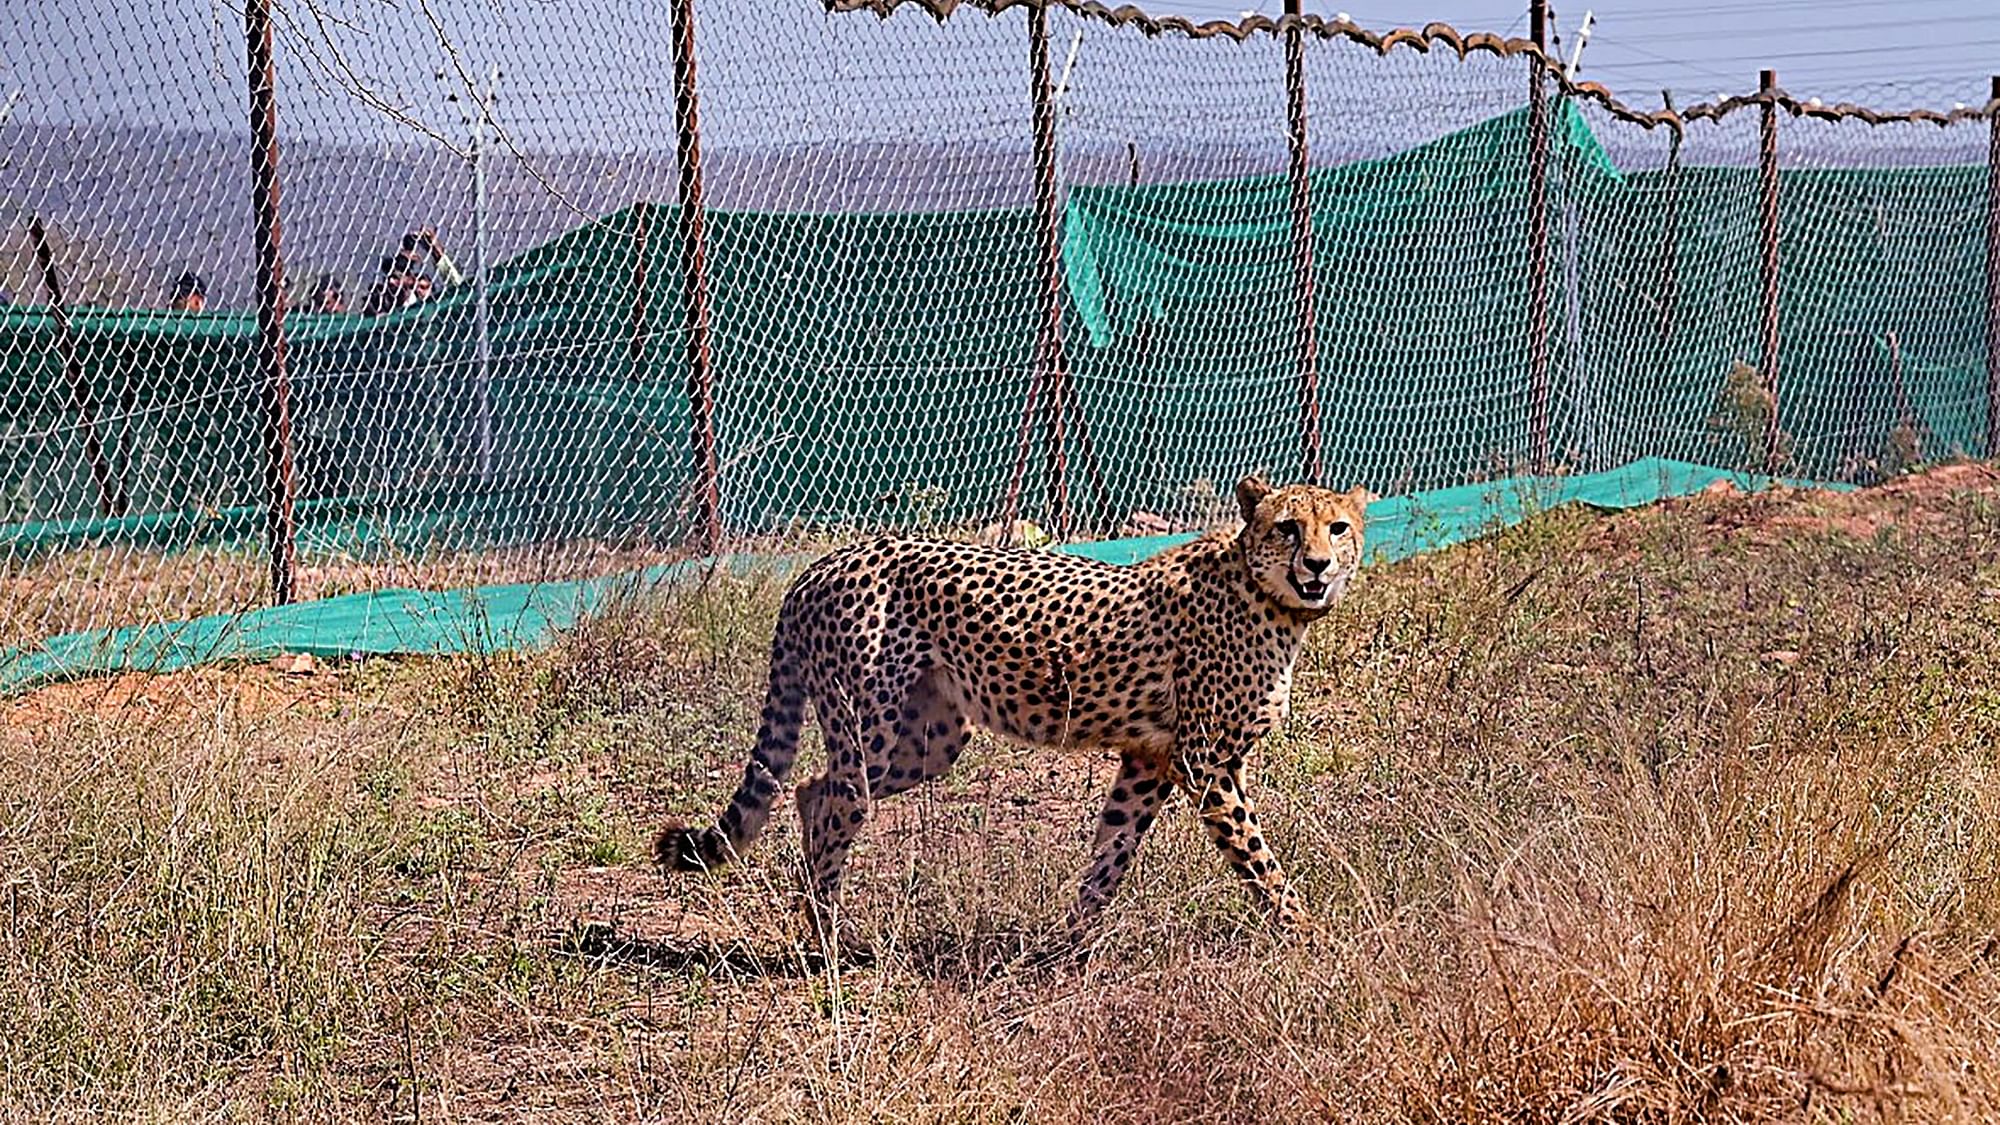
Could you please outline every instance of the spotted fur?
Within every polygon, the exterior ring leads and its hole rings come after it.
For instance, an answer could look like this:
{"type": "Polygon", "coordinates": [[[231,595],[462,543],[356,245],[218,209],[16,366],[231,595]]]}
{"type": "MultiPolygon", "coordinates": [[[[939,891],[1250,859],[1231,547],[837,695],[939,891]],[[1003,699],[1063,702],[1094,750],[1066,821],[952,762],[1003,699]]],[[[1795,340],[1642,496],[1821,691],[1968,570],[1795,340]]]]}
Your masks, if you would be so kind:
{"type": "Polygon", "coordinates": [[[971,725],[1031,746],[1117,752],[1123,762],[1104,808],[1070,921],[1078,933],[1108,902],[1163,803],[1175,789],[1187,790],[1219,848],[1283,926],[1297,922],[1300,911],[1244,786],[1244,760],[1255,741],[1288,713],[1293,664],[1307,628],[1341,598],[1361,562],[1366,494],[1297,485],[1277,490],[1248,477],[1235,490],[1245,523],[1240,531],[1214,533],[1129,568],[1054,553],[894,538],[879,539],[831,553],[804,572],[784,600],[771,653],[769,685],[756,742],[735,796],[713,825],[699,829],[669,826],[657,839],[656,859],[675,871],[712,870],[755,841],[793,764],[807,700],[812,700],[826,741],[828,770],[797,790],[813,921],[824,925],[836,907],[847,850],[874,802],[940,775],[958,759],[971,725]]]}

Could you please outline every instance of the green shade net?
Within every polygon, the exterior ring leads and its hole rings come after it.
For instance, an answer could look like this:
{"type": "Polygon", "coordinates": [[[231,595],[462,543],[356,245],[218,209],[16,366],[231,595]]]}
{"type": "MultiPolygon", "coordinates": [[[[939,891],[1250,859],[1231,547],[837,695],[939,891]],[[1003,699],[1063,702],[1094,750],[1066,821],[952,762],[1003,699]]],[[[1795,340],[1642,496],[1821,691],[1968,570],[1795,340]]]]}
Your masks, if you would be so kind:
{"type": "MultiPolygon", "coordinates": [[[[1527,111],[1517,111],[1388,158],[1317,170],[1310,175],[1322,435],[1328,480],[1399,492],[1512,473],[1534,460],[1529,324],[1527,111]]],[[[1069,194],[1064,250],[1079,346],[1071,356],[1102,458],[1124,472],[1115,506],[1172,503],[1157,484],[1259,465],[1290,473],[1303,456],[1289,178],[1273,176],[1214,182],[1077,188],[1069,194]]],[[[1555,102],[1548,193],[1550,338],[1548,418],[1551,460],[1574,471],[1598,471],[1650,456],[1736,468],[1765,465],[1763,413],[1731,388],[1735,362],[1761,363],[1758,174],[1754,167],[1681,167],[1621,173],[1571,101],[1555,102]]],[[[1869,480],[1918,458],[1985,451],[1984,255],[1987,169],[1980,165],[1856,170],[1791,168],[1780,172],[1780,436],[1787,471],[1816,480],[1869,480]]]]}
{"type": "MultiPolygon", "coordinates": [[[[486,363],[479,362],[478,306],[468,288],[387,316],[291,314],[287,319],[292,436],[302,549],[370,554],[500,546],[599,535],[632,526],[654,494],[686,477],[684,390],[658,386],[664,338],[634,314],[651,288],[639,263],[648,243],[634,234],[655,209],[643,205],[590,224],[495,268],[490,279],[486,363]]],[[[0,541],[15,557],[57,547],[108,543],[155,548],[229,540],[259,526],[265,457],[254,316],[82,310],[72,319],[78,364],[97,423],[87,428],[61,359],[55,318],[40,309],[0,314],[0,408],[24,440],[0,443],[0,503],[0,541]],[[85,429],[94,429],[122,505],[104,503],[85,450],[85,429]]]]}
{"type": "MultiPolygon", "coordinates": [[[[688,527],[694,451],[674,209],[642,204],[596,221],[493,269],[489,283],[488,360],[479,362],[477,306],[466,289],[388,316],[291,314],[289,372],[302,547],[365,556],[594,538],[671,540],[688,527]]],[[[725,520],[733,530],[963,520],[996,511],[1005,492],[1030,368],[1034,315],[1031,223],[1025,211],[926,215],[709,215],[714,420],[725,520]]],[[[110,475],[125,486],[127,516],[104,515],[58,350],[55,319],[42,310],[0,312],[0,405],[13,432],[0,431],[0,539],[16,556],[83,543],[173,547],[240,536],[257,526],[264,467],[254,317],[146,312],[79,312],[74,333],[110,475]]]]}
{"type": "MultiPolygon", "coordinates": [[[[643,203],[592,222],[491,270],[486,361],[479,361],[477,306],[466,289],[391,317],[291,316],[294,449],[305,548],[366,556],[594,538],[672,540],[689,527],[694,440],[674,208],[643,203]]],[[[1017,495],[1022,514],[1047,521],[1047,397],[1029,414],[1038,305],[1032,217],[1026,209],[893,215],[712,213],[710,220],[713,420],[725,524],[734,532],[994,520],[1017,495]]],[[[1064,214],[1068,410],[1062,443],[1074,511],[1086,528],[1114,532],[1134,510],[1191,517],[1246,470],[1294,476],[1304,453],[1288,180],[1262,177],[1160,185],[1073,187],[1064,214]]],[[[1494,118],[1410,151],[1311,173],[1321,435],[1328,482],[1392,493],[1516,475],[1534,461],[1528,322],[1526,111],[1494,118]]],[[[1549,427],[1553,463],[1588,473],[1653,456],[1730,468],[1764,468],[1761,424],[1729,413],[1732,364],[1759,361],[1756,169],[1707,166],[1620,173],[1573,104],[1557,101],[1551,130],[1549,427]]],[[[1984,167],[1786,171],[1781,186],[1781,414],[1786,471],[1810,479],[1872,480],[1895,449],[1927,456],[1984,451],[1983,245],[1984,167]]],[[[12,553],[105,540],[158,547],[243,534],[262,495],[262,436],[250,317],[80,312],[79,365],[126,519],[105,518],[49,315],[30,309],[0,314],[0,535],[12,553]]]]}

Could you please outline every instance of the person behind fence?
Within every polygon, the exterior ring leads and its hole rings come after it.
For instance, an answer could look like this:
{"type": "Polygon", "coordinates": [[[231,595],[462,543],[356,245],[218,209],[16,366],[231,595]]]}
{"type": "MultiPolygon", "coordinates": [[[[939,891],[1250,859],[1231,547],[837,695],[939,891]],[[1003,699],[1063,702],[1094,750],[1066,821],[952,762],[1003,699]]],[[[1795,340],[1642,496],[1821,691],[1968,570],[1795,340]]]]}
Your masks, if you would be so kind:
{"type": "Polygon", "coordinates": [[[348,311],[347,299],[341,282],[333,274],[323,274],[317,280],[311,294],[309,307],[314,313],[340,313],[348,311]]]}
{"type": "Polygon", "coordinates": [[[205,281],[197,274],[189,270],[178,276],[172,288],[168,306],[174,310],[190,312],[201,312],[205,307],[206,296],[205,281]]]}
{"type": "Polygon", "coordinates": [[[428,254],[445,286],[457,285],[465,278],[444,250],[434,230],[424,228],[405,235],[398,250],[383,260],[382,276],[371,289],[364,312],[376,315],[419,304],[433,296],[437,288],[430,276],[422,270],[422,257],[428,254]]]}

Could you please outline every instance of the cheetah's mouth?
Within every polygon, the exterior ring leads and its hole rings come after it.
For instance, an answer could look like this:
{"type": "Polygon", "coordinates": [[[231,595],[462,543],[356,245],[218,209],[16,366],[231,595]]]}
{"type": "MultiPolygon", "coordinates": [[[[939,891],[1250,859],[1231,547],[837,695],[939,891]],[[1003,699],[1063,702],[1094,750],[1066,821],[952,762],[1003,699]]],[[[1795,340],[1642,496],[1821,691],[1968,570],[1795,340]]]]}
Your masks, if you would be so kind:
{"type": "Polygon", "coordinates": [[[1301,581],[1295,574],[1289,577],[1290,583],[1302,600],[1308,603],[1315,603],[1325,600],[1330,590],[1329,583],[1316,579],[1301,581]]]}

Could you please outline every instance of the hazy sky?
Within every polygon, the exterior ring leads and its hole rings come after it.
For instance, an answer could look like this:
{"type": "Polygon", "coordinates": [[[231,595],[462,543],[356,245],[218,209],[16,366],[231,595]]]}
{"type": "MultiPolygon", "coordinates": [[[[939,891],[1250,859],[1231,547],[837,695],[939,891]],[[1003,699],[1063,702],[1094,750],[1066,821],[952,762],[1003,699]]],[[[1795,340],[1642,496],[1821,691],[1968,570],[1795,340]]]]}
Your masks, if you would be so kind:
{"type": "MultiPolygon", "coordinates": [[[[1596,0],[1596,24],[1580,69],[1635,104],[1656,105],[1664,87],[1682,104],[1752,89],[1761,66],[1773,66],[1793,94],[1895,107],[1984,101],[1989,75],[2000,71],[2000,0],[1596,0]]],[[[533,113],[533,99],[565,99],[560,112],[589,117],[592,94],[666,89],[667,0],[278,0],[290,40],[280,40],[281,81],[297,85],[345,69],[393,103],[443,128],[457,112],[444,104],[457,68],[473,73],[494,62],[509,71],[517,115],[533,113]],[[340,52],[299,50],[313,39],[339,44],[340,52]]],[[[0,106],[17,93],[16,120],[47,122],[106,116],[198,124],[212,110],[236,125],[241,67],[240,0],[64,0],[16,7],[0,31],[0,106]]],[[[1018,63],[1018,39],[966,27],[948,35],[911,26],[928,18],[912,10],[896,16],[890,34],[869,34],[870,14],[826,15],[817,0],[696,0],[705,71],[723,114],[739,106],[791,126],[825,111],[838,98],[918,102],[985,84],[1011,91],[1018,80],[999,65],[1018,63]],[[773,34],[789,20],[796,34],[773,34]]],[[[1308,0],[1308,10],[1330,16],[1341,10],[1379,30],[1441,20],[1461,28],[1526,34],[1522,0],[1308,0]]],[[[1247,8],[1276,14],[1283,0],[1148,0],[1151,11],[1233,19],[1247,8]]],[[[1108,42],[1088,29],[1082,68],[1146,70],[1143,49],[1108,42]]],[[[629,100],[603,102],[602,124],[622,133],[639,124],[629,100]]],[[[1554,23],[1567,57],[1586,6],[1558,8],[1554,23]]],[[[1185,100],[1200,96],[1180,82],[1148,83],[1147,95],[1185,100]]],[[[1204,55],[1186,49],[1159,54],[1177,69],[1204,55]]],[[[1012,23],[967,12],[954,21],[1012,23]]],[[[293,122],[308,124],[310,116],[291,103],[293,122]]],[[[336,110],[310,107],[331,120],[336,110]]]]}
{"type": "MultiPolygon", "coordinates": [[[[1595,13],[1595,26],[1582,59],[1582,77],[1603,82],[1629,101],[1657,106],[1660,89],[1671,88],[1680,104],[1754,86],[1760,67],[1775,68],[1784,87],[1802,96],[1948,107],[1954,99],[1976,104],[1986,99],[1991,75],[2000,74],[2000,0],[1581,0],[1558,8],[1554,24],[1565,41],[1564,58],[1587,10],[1595,13]]],[[[1342,10],[1366,27],[1416,26],[1437,19],[1461,28],[1526,33],[1525,5],[1514,0],[1348,0],[1332,6],[1308,0],[1307,11],[1330,16],[1342,10]]],[[[1145,7],[1203,18],[1235,18],[1248,9],[1276,15],[1283,0],[1227,2],[1220,0],[1156,0],[1145,7]]]]}

